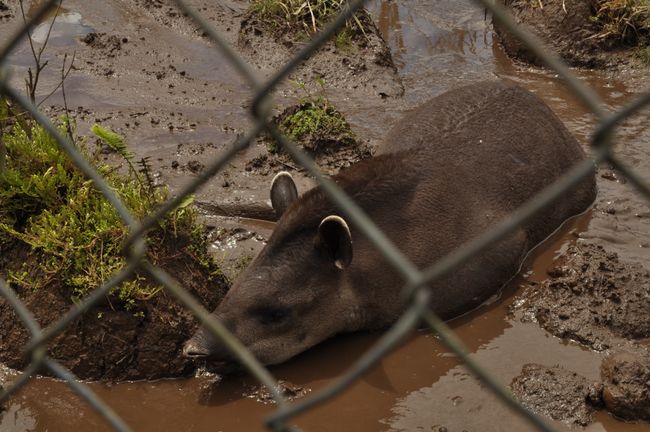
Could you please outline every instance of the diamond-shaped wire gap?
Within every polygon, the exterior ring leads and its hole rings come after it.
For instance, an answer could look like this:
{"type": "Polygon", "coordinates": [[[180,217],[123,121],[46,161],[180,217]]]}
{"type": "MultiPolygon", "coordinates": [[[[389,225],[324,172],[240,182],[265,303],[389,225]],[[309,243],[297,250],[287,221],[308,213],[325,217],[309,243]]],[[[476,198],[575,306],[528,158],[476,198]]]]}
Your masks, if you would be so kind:
{"type": "Polygon", "coordinates": [[[310,41],[310,43],[289,60],[284,66],[265,83],[259,92],[255,96],[251,108],[254,117],[259,119],[263,114],[263,102],[269,93],[297,67],[301,62],[305,60],[319,49],[327,40],[331,38],[336,31],[343,26],[348,19],[364,4],[365,0],[350,0],[342,12],[337,15],[324,29],[314,35],[310,41]]]}
{"type": "Polygon", "coordinates": [[[124,247],[128,249],[136,239],[142,236],[145,232],[156,224],[163,218],[165,214],[177,207],[187,196],[195,192],[205,183],[225,167],[228,162],[240,151],[248,147],[255,138],[261,131],[264,126],[263,124],[256,124],[251,131],[242,137],[238,138],[225,152],[215,158],[213,162],[195,178],[188,184],[182,188],[180,192],[174,197],[168,200],[142,222],[140,226],[135,229],[131,232],[125,242],[124,247]]]}
{"type": "Polygon", "coordinates": [[[273,125],[268,125],[267,130],[271,135],[292,157],[298,163],[310,173],[333,202],[350,220],[361,233],[372,242],[389,264],[398,270],[407,283],[417,283],[419,272],[417,268],[376,225],[354,201],[337,185],[323,174],[312,158],[305,153],[289,140],[273,125]]]}
{"type": "Polygon", "coordinates": [[[464,366],[494,394],[504,403],[525,419],[533,426],[537,429],[543,432],[555,432],[555,429],[551,427],[540,417],[532,411],[525,407],[516,399],[512,395],[504,386],[499,383],[482,367],[469,356],[469,352],[462,342],[435,313],[428,308],[423,315],[423,319],[436,335],[439,336],[443,343],[460,357],[464,366]]]}
{"type": "MultiPolygon", "coordinates": [[[[66,382],[74,391],[85,399],[115,430],[127,432],[130,430],[121,419],[114,413],[112,409],[105,404],[85,385],[79,382],[76,377],[56,362],[48,358],[45,354],[45,346],[31,353],[33,361],[23,375],[15,382],[11,385],[9,389],[1,394],[0,400],[3,400],[23,386],[39,370],[41,365],[45,365],[56,375],[66,382]]],[[[33,337],[41,333],[40,327],[30,312],[25,307],[15,294],[11,288],[7,286],[4,280],[0,279],[0,292],[7,300],[16,312],[33,337]]]]}
{"type": "Polygon", "coordinates": [[[219,48],[226,56],[228,60],[244,77],[256,91],[260,89],[261,82],[255,72],[248,63],[244,61],[230,45],[226,41],[197,11],[191,7],[183,0],[174,0],[179,9],[190,17],[207,35],[219,48]]]}
{"type": "Polygon", "coordinates": [[[428,283],[446,274],[510,233],[542,209],[564,195],[584,177],[595,171],[595,164],[604,160],[607,154],[607,149],[598,149],[594,154],[594,159],[587,159],[577,164],[550,185],[543,189],[504,219],[480,236],[465,243],[439,260],[423,271],[423,280],[418,283],[428,283]]]}
{"type": "Polygon", "coordinates": [[[566,64],[551,50],[542,43],[540,39],[516,23],[512,16],[500,2],[493,0],[474,0],[491,12],[494,19],[507,28],[509,32],[526,45],[546,66],[558,73],[561,78],[565,81],[565,85],[576,94],[589,109],[595,114],[598,119],[604,118],[606,113],[602,99],[586,84],[570,71],[566,64]]]}
{"type": "Polygon", "coordinates": [[[140,261],[128,260],[126,265],[115,275],[100,287],[96,288],[79,303],[72,306],[66,314],[53,324],[46,328],[44,332],[31,340],[25,351],[29,353],[53,338],[65,329],[74,320],[86,312],[92,307],[102,301],[112,288],[116,287],[130,277],[140,266],[140,261]]]}
{"type": "MultiPolygon", "coordinates": [[[[0,49],[0,66],[24,36],[28,34],[30,28],[44,19],[48,12],[57,0],[47,0],[38,8],[34,15],[30,18],[16,31],[0,49]]],[[[4,81],[5,78],[0,78],[0,81],[4,81]]]]}

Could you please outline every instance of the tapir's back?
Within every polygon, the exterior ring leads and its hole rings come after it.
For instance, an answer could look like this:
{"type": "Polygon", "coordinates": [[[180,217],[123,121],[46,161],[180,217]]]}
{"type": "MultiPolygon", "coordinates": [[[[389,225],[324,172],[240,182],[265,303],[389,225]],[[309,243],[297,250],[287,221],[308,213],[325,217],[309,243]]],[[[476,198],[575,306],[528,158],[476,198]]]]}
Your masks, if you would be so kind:
{"type": "MultiPolygon", "coordinates": [[[[468,241],[484,233],[542,190],[585,157],[580,145],[556,116],[538,97],[510,82],[497,81],[477,84],[450,91],[428,102],[407,114],[389,133],[379,153],[396,153],[407,160],[405,167],[417,180],[414,194],[405,202],[392,204],[401,210],[400,220],[409,220],[410,231],[394,228],[401,223],[385,221],[382,228],[391,231],[387,234],[422,268],[468,241]]],[[[564,220],[587,209],[595,198],[595,182],[593,176],[588,176],[574,189],[543,210],[514,234],[463,266],[446,279],[435,284],[441,290],[433,295],[439,299],[435,308],[443,317],[451,317],[467,309],[469,295],[479,304],[515,273],[525,253],[555,230],[564,220]]]]}

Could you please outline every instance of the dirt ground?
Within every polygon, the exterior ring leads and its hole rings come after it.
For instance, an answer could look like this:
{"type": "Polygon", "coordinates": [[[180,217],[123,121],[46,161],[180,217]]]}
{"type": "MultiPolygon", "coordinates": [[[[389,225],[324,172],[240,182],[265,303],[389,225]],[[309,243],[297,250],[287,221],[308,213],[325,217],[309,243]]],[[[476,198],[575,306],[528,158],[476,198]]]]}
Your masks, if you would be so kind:
{"type": "MultiPolygon", "coordinates": [[[[638,86],[643,87],[643,81],[648,73],[642,73],[640,78],[637,71],[643,71],[648,68],[635,54],[638,47],[627,45],[613,35],[602,37],[603,27],[593,18],[597,11],[596,0],[576,0],[535,2],[526,0],[504,0],[505,4],[513,14],[515,21],[531,31],[571,66],[612,71],[625,74],[628,79],[640,82],[638,86]]],[[[540,66],[540,60],[518,40],[512,36],[502,27],[494,25],[501,43],[508,55],[517,60],[540,66]]]]}

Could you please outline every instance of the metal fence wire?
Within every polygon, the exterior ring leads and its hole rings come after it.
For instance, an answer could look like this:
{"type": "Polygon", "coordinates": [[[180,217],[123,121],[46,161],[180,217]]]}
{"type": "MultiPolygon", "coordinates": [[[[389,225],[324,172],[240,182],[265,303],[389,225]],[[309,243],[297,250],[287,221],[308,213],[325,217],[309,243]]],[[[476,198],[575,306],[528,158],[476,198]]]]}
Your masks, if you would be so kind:
{"type": "Polygon", "coordinates": [[[549,68],[553,70],[562,78],[564,83],[592,112],[598,120],[591,137],[592,158],[577,165],[486,233],[450,253],[423,271],[418,270],[382,232],[351,198],[320,172],[314,161],[289,140],[270,122],[270,92],[304,60],[321,47],[363,4],[364,0],[352,0],[334,20],[267,81],[259,80],[253,70],[225,40],[199,13],[181,0],[175,0],[176,6],[199,26],[253,89],[251,111],[255,123],[250,131],[241,137],[177,195],[170,199],[153,214],[141,222],[135,219],[97,171],[85,160],[79,152],[27,98],[9,85],[9,70],[5,63],[10,52],[28,33],[32,25],[40,21],[57,0],[48,0],[0,49],[0,94],[8,97],[24,109],[54,137],[60,146],[111,203],[131,232],[123,250],[128,259],[126,266],[47,329],[41,329],[30,312],[5,282],[0,278],[0,293],[13,308],[31,334],[31,338],[24,350],[31,360],[29,366],[10,386],[0,392],[0,402],[5,401],[44,367],[64,381],[101,415],[117,432],[131,430],[115,412],[70,372],[46,354],[47,343],[73,321],[99,302],[112,289],[131,276],[136,269],[146,271],[190,310],[198,320],[229,348],[243,366],[269,390],[278,408],[265,419],[266,425],[273,431],[299,430],[289,422],[294,416],[334,397],[348,387],[424,321],[463,362],[465,366],[498,397],[541,431],[553,431],[550,426],[515,400],[509,392],[468,356],[468,350],[449,328],[428,307],[429,294],[427,283],[446,274],[510,233],[541,209],[558,198],[585,176],[593,173],[596,164],[607,161],[650,200],[650,185],[612,153],[613,133],[618,124],[650,104],[650,91],[613,113],[605,112],[603,103],[596,93],[575,76],[562,61],[544,47],[536,37],[520,28],[500,2],[492,0],[476,0],[492,14],[493,19],[519,39],[549,68]],[[404,295],[409,299],[407,309],[395,324],[345,373],[325,389],[294,403],[288,403],[280,392],[273,376],[231,333],[162,269],[151,264],[144,257],[146,246],[143,236],[148,229],[223,168],[238,151],[250,145],[258,135],[265,131],[276,139],[291,156],[313,176],[347,218],[371,240],[384,257],[405,279],[404,295]]]}

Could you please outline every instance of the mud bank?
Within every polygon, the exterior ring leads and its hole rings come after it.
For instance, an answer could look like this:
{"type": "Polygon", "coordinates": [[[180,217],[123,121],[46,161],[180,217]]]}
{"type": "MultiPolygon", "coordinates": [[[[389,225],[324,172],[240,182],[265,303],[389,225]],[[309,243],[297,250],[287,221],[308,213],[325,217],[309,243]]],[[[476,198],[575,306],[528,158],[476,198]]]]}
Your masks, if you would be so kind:
{"type": "MultiPolygon", "coordinates": [[[[360,19],[364,27],[364,33],[356,32],[349,42],[341,46],[330,40],[319,50],[307,60],[301,63],[293,74],[294,78],[310,84],[315,78],[321,78],[330,86],[342,89],[361,90],[370,96],[378,97],[382,99],[399,97],[403,95],[404,89],[398,74],[389,48],[369,15],[364,11],[360,19]]],[[[302,49],[306,45],[305,36],[301,37],[295,32],[289,32],[270,26],[254,14],[247,13],[241,21],[238,39],[238,45],[244,57],[263,71],[278,70],[302,49]]]]}
{"type": "Polygon", "coordinates": [[[562,368],[550,368],[537,365],[527,365],[511,385],[516,396],[537,412],[565,422],[584,426],[590,423],[594,407],[604,407],[615,415],[628,420],[647,421],[650,402],[650,366],[648,348],[641,343],[650,337],[650,273],[641,266],[621,261],[615,253],[607,252],[603,247],[583,242],[568,247],[546,271],[548,278],[540,283],[529,283],[513,304],[513,308],[523,321],[533,321],[552,334],[564,340],[570,340],[594,350],[608,352],[601,365],[601,382],[590,383],[576,373],[562,368]]]}
{"type": "Polygon", "coordinates": [[[548,367],[537,364],[527,364],[522,368],[522,373],[515,378],[510,386],[515,397],[535,412],[555,420],[559,420],[574,426],[585,426],[593,422],[594,406],[599,404],[601,391],[596,384],[592,388],[587,379],[574,372],[570,372],[560,366],[548,367]]]}
{"type": "Polygon", "coordinates": [[[545,329],[557,337],[573,340],[593,349],[602,351],[622,344],[629,340],[639,340],[650,337],[650,272],[638,265],[622,262],[615,253],[608,252],[602,247],[583,242],[569,247],[547,271],[549,278],[540,284],[533,283],[527,286],[521,296],[517,307],[522,309],[526,319],[535,320],[545,329]]]}
{"type": "MultiPolygon", "coordinates": [[[[139,302],[132,308],[125,310],[123,305],[113,304],[109,298],[67,326],[65,330],[48,344],[48,354],[59,361],[81,379],[117,381],[185,376],[193,371],[194,365],[181,355],[182,345],[196,329],[197,325],[193,315],[169,294],[160,292],[148,300],[139,302]]],[[[226,292],[226,282],[222,277],[211,274],[210,270],[198,264],[197,260],[185,249],[182,238],[173,241],[158,239],[165,245],[156,251],[157,255],[152,261],[182,282],[184,287],[205,307],[211,310],[226,292]]],[[[55,279],[45,286],[35,289],[14,286],[16,292],[41,327],[46,327],[61,318],[72,306],[70,289],[55,279]]],[[[0,302],[0,361],[10,367],[21,370],[29,363],[23,356],[23,350],[29,341],[29,333],[6,300],[2,298],[0,302]]],[[[4,276],[7,269],[16,268],[15,264],[40,258],[36,255],[20,245],[3,245],[1,262],[4,276]]],[[[39,371],[45,375],[49,371],[39,371]]]]}
{"type": "MultiPolygon", "coordinates": [[[[569,65],[577,67],[620,70],[627,68],[643,70],[648,69],[639,58],[638,51],[646,42],[642,34],[639,41],[607,30],[607,18],[598,16],[600,5],[597,0],[577,0],[533,2],[526,0],[506,0],[502,2],[510,9],[517,22],[534,33],[548,46],[561,56],[569,65]]],[[[511,36],[506,29],[495,24],[495,30],[506,52],[513,58],[537,65],[542,65],[534,54],[517,39],[511,36]]],[[[629,33],[642,33],[630,28],[629,33]]]]}

